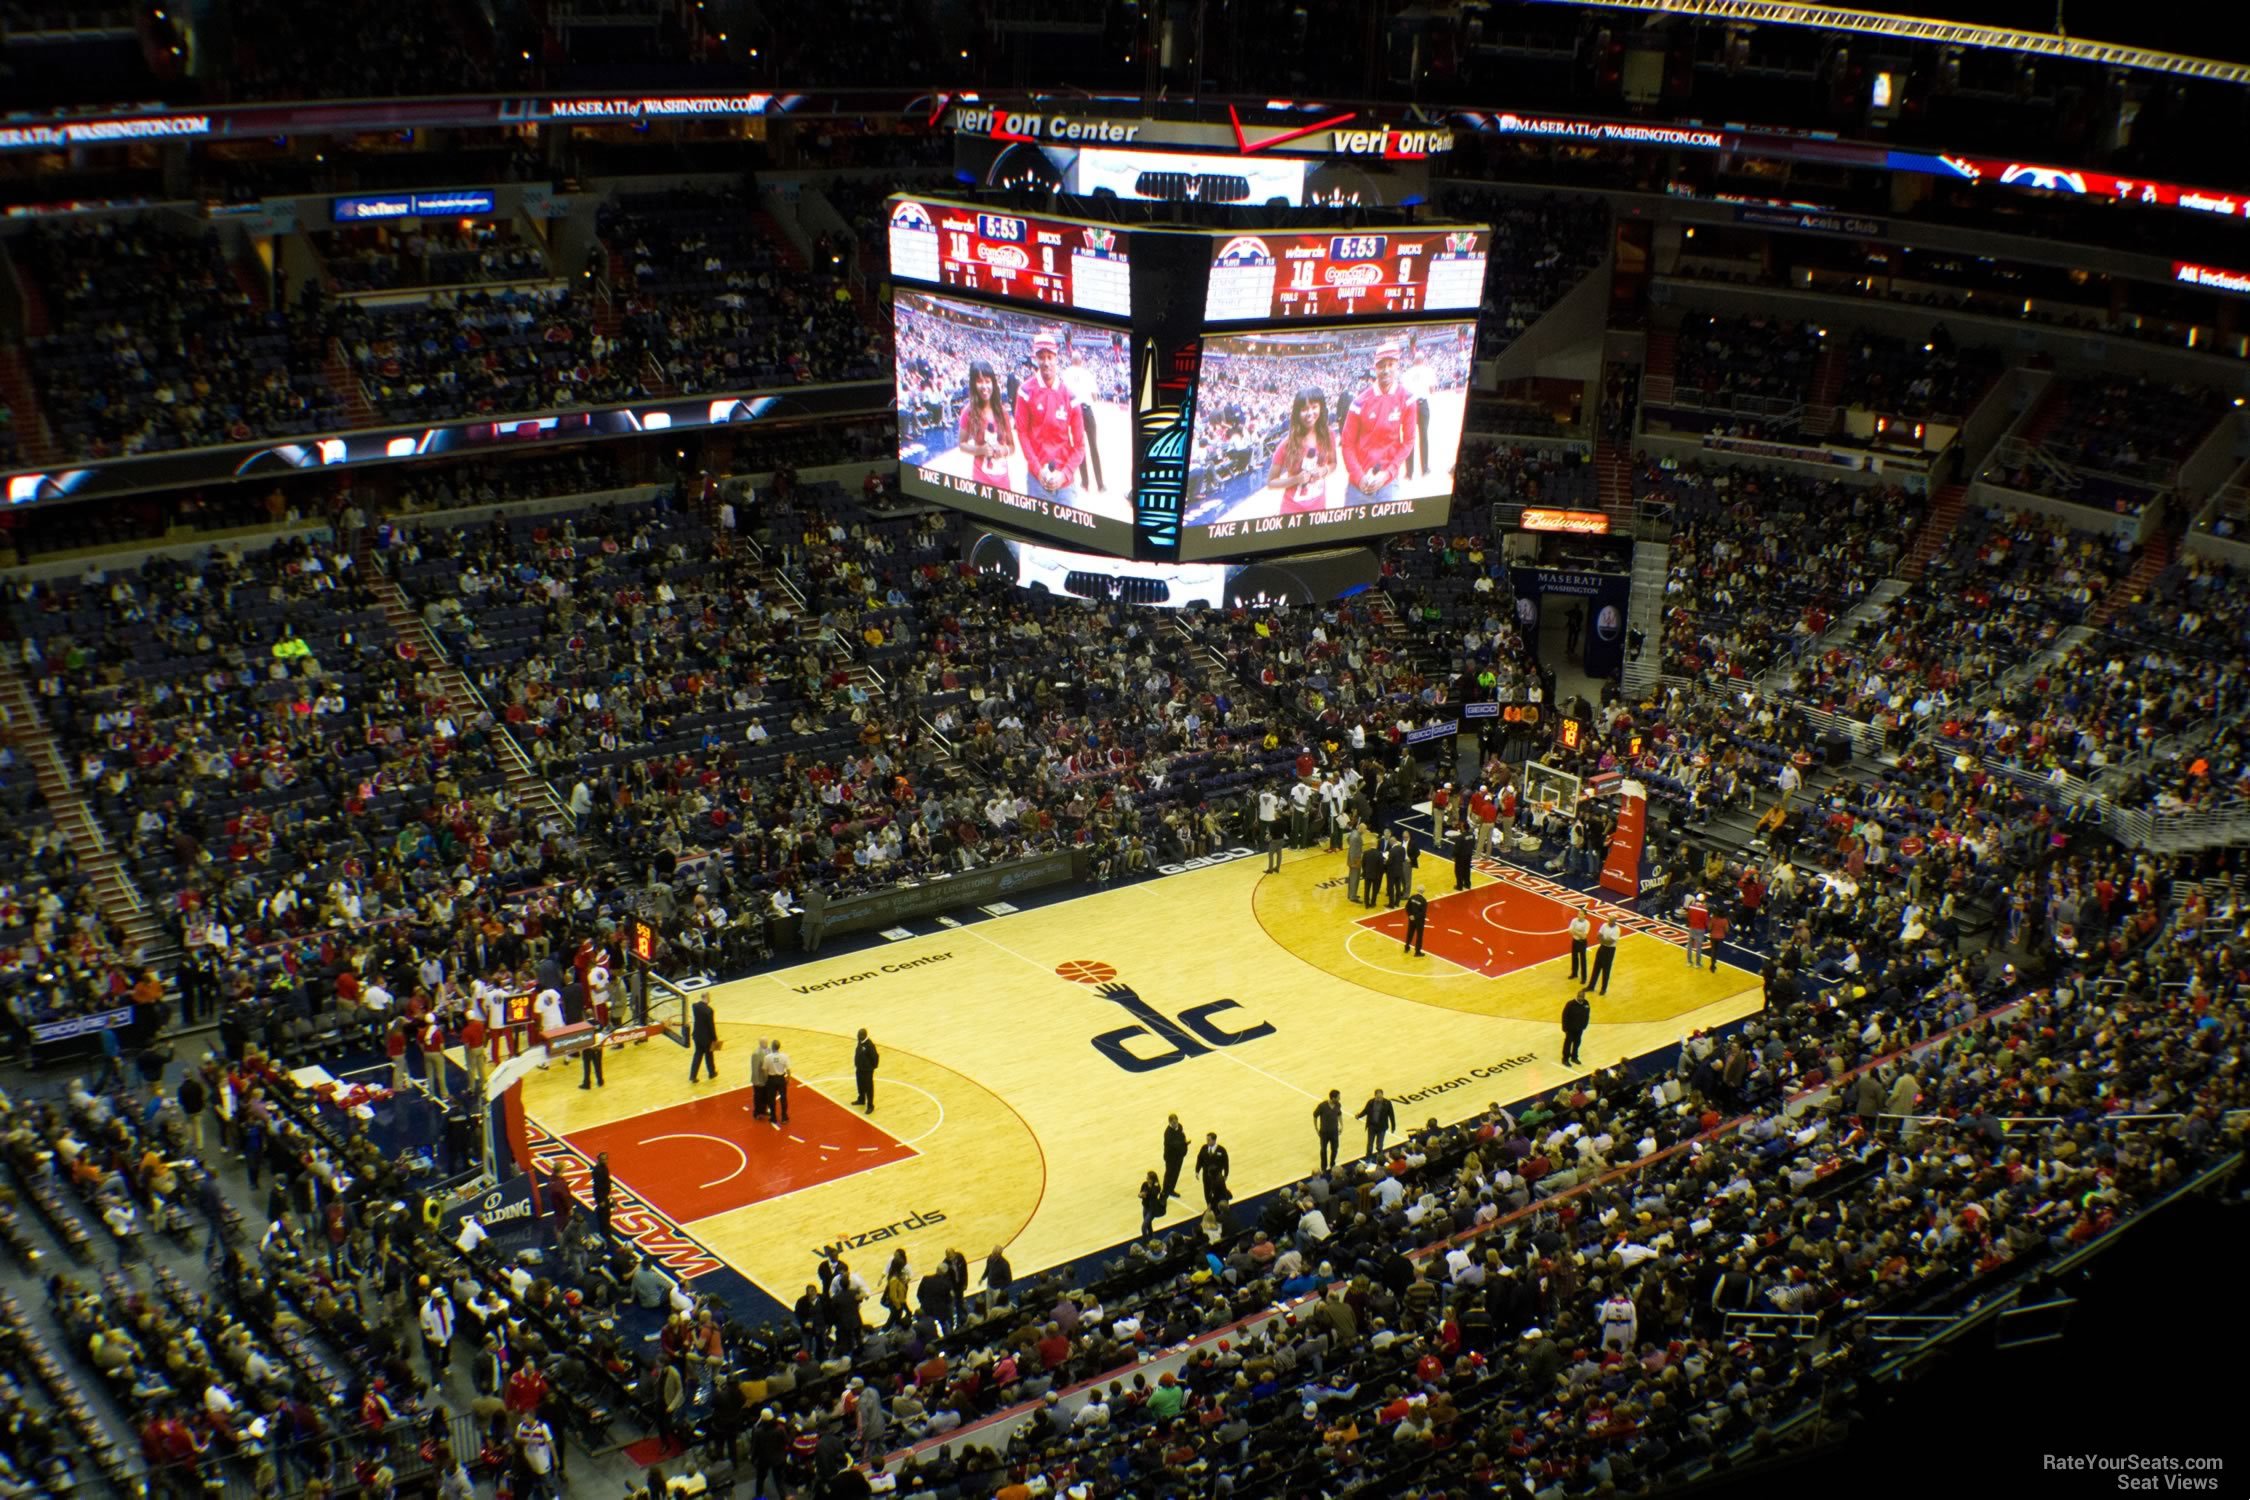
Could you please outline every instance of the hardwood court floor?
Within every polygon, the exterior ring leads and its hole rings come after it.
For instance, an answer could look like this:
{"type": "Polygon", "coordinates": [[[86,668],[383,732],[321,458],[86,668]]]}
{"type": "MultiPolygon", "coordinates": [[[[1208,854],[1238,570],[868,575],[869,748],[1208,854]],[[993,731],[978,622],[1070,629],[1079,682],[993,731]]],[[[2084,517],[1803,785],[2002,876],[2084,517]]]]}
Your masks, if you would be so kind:
{"type": "MultiPolygon", "coordinates": [[[[874,1286],[893,1249],[904,1248],[917,1275],[953,1246],[977,1263],[999,1243],[1020,1275],[1117,1243],[1137,1231],[1140,1177],[1158,1166],[1166,1113],[1177,1112],[1196,1146],[1213,1130],[1230,1151],[1237,1199],[1304,1176],[1318,1165],[1310,1110],[1333,1087],[1352,1111],[1379,1085],[1394,1098],[1402,1123],[1451,1119],[1564,1082],[1557,1016],[1572,992],[1564,929],[1577,896],[1505,866],[1487,865],[1470,893],[1451,894],[1452,871],[1425,856],[1420,874],[1433,901],[1426,958],[1400,954],[1401,916],[1346,902],[1339,856],[1302,850],[1270,877],[1256,856],[809,963],[710,990],[725,1041],[720,1080],[686,1084],[686,1053],[666,1043],[612,1052],[607,1089],[580,1092],[577,1068],[558,1066],[525,1084],[526,1115],[588,1157],[606,1149],[617,1180],[785,1304],[805,1285],[822,1245],[844,1241],[846,1260],[874,1286]],[[748,1113],[747,1060],[755,1038],[780,1036],[798,1079],[788,1126],[767,1125],[748,1113]],[[874,1115],[853,1111],[852,1038],[865,1025],[883,1052],[874,1115]]],[[[1583,1046],[1584,1068],[1647,1052],[1757,1008],[1758,976],[1740,968],[1690,971],[1664,925],[1634,921],[1583,1046]]],[[[1201,1212],[1191,1161],[1169,1224],[1201,1212]]],[[[1346,1151],[1362,1142],[1347,1119],[1346,1151]]]]}

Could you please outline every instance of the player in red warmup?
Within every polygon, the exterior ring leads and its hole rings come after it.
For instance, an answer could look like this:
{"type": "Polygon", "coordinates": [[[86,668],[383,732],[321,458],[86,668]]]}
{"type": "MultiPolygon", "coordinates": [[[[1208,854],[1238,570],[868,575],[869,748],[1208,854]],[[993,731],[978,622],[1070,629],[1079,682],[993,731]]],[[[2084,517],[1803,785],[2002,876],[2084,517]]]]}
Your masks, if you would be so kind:
{"type": "Polygon", "coordinates": [[[1400,384],[1401,349],[1390,343],[1375,351],[1375,384],[1362,389],[1354,398],[1343,425],[1342,445],[1347,483],[1347,504],[1363,504],[1396,499],[1396,485],[1416,438],[1416,401],[1400,384]]]}
{"type": "Polygon", "coordinates": [[[1044,331],[1033,338],[1034,378],[1019,389],[1014,416],[1018,439],[1025,459],[1027,492],[1034,498],[1075,505],[1077,472],[1086,452],[1082,411],[1061,380],[1057,339],[1044,331]]]}

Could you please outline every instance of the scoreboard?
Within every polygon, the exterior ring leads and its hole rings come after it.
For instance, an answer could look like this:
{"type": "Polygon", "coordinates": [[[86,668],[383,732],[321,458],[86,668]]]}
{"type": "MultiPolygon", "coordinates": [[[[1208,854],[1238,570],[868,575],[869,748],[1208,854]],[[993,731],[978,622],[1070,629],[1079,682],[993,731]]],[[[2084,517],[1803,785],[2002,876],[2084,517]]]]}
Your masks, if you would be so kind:
{"type": "Polygon", "coordinates": [[[1072,309],[1122,318],[1131,316],[1129,234],[1111,226],[988,211],[970,207],[906,199],[892,199],[889,224],[890,269],[896,278],[993,296],[1012,301],[1072,309]]]}
{"type": "Polygon", "coordinates": [[[1489,251],[1489,232],[1479,226],[1427,231],[1232,235],[1217,241],[1206,294],[1205,321],[1213,323],[1407,315],[1438,311],[1476,312],[1481,305],[1489,251]]]}

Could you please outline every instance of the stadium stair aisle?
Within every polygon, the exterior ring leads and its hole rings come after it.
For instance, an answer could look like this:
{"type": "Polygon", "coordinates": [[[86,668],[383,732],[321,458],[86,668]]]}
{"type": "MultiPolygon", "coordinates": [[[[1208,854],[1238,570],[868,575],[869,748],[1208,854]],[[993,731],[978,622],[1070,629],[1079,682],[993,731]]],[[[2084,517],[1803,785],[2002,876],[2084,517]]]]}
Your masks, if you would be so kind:
{"type": "MultiPolygon", "coordinates": [[[[400,640],[410,643],[440,682],[448,701],[465,713],[473,708],[489,708],[466,676],[453,663],[411,605],[395,580],[384,570],[370,543],[363,538],[356,556],[383,606],[387,623],[400,640]]],[[[565,805],[553,786],[541,777],[513,734],[496,722],[494,732],[503,752],[504,772],[512,799],[520,807],[547,807],[555,816],[568,818],[565,805]]]]}
{"type": "Polygon", "coordinates": [[[237,284],[248,298],[254,311],[261,316],[271,310],[270,279],[264,267],[246,251],[230,258],[229,264],[237,284]]]}
{"type": "Polygon", "coordinates": [[[127,934],[127,951],[146,961],[167,946],[169,938],[163,924],[127,876],[122,863],[102,834],[86,802],[69,773],[49,727],[37,707],[13,657],[0,652],[0,711],[4,711],[17,748],[32,765],[41,792],[60,830],[92,879],[104,917],[127,934]]]}
{"type": "Polygon", "coordinates": [[[1845,338],[1825,339],[1805,400],[1801,431],[1809,437],[1824,438],[1835,430],[1839,414],[1836,402],[1841,393],[1846,372],[1845,338]]]}
{"type": "Polygon", "coordinates": [[[1677,336],[1675,331],[1652,329],[1647,336],[1646,356],[1641,406],[1666,404],[1674,398],[1677,336]]]}
{"type": "Polygon", "coordinates": [[[27,465],[50,467],[61,461],[61,455],[53,443],[49,426],[21,350],[12,346],[0,350],[0,400],[13,414],[13,429],[22,461],[27,465]]]}
{"type": "Polygon", "coordinates": [[[2177,553],[2179,536],[2168,527],[2159,530],[2141,550],[2130,572],[2119,586],[2107,592],[2089,619],[2089,624],[2097,628],[2106,627],[2129,605],[2143,598],[2170,565],[2177,553]]]}
{"type": "Polygon", "coordinates": [[[1930,561],[1940,552],[1951,537],[1963,513],[1967,484],[1956,483],[1942,487],[1935,493],[1929,512],[1901,564],[1900,575],[1909,582],[1920,579],[1930,561]]]}
{"type": "Polygon", "coordinates": [[[368,428],[377,425],[377,415],[367,398],[362,382],[346,356],[340,340],[330,339],[328,347],[324,373],[328,382],[343,403],[349,428],[368,428]]]}

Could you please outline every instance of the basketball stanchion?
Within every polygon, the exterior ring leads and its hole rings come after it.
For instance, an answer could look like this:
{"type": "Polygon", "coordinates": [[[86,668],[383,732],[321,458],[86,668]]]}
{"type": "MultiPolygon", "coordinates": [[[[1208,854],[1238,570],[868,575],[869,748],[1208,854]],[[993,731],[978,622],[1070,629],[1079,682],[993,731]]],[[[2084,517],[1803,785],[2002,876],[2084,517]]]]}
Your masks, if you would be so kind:
{"type": "Polygon", "coordinates": [[[652,970],[646,972],[647,997],[646,1026],[659,1029],[663,1035],[684,1047],[692,1045],[689,1016],[692,993],[652,970]]]}

